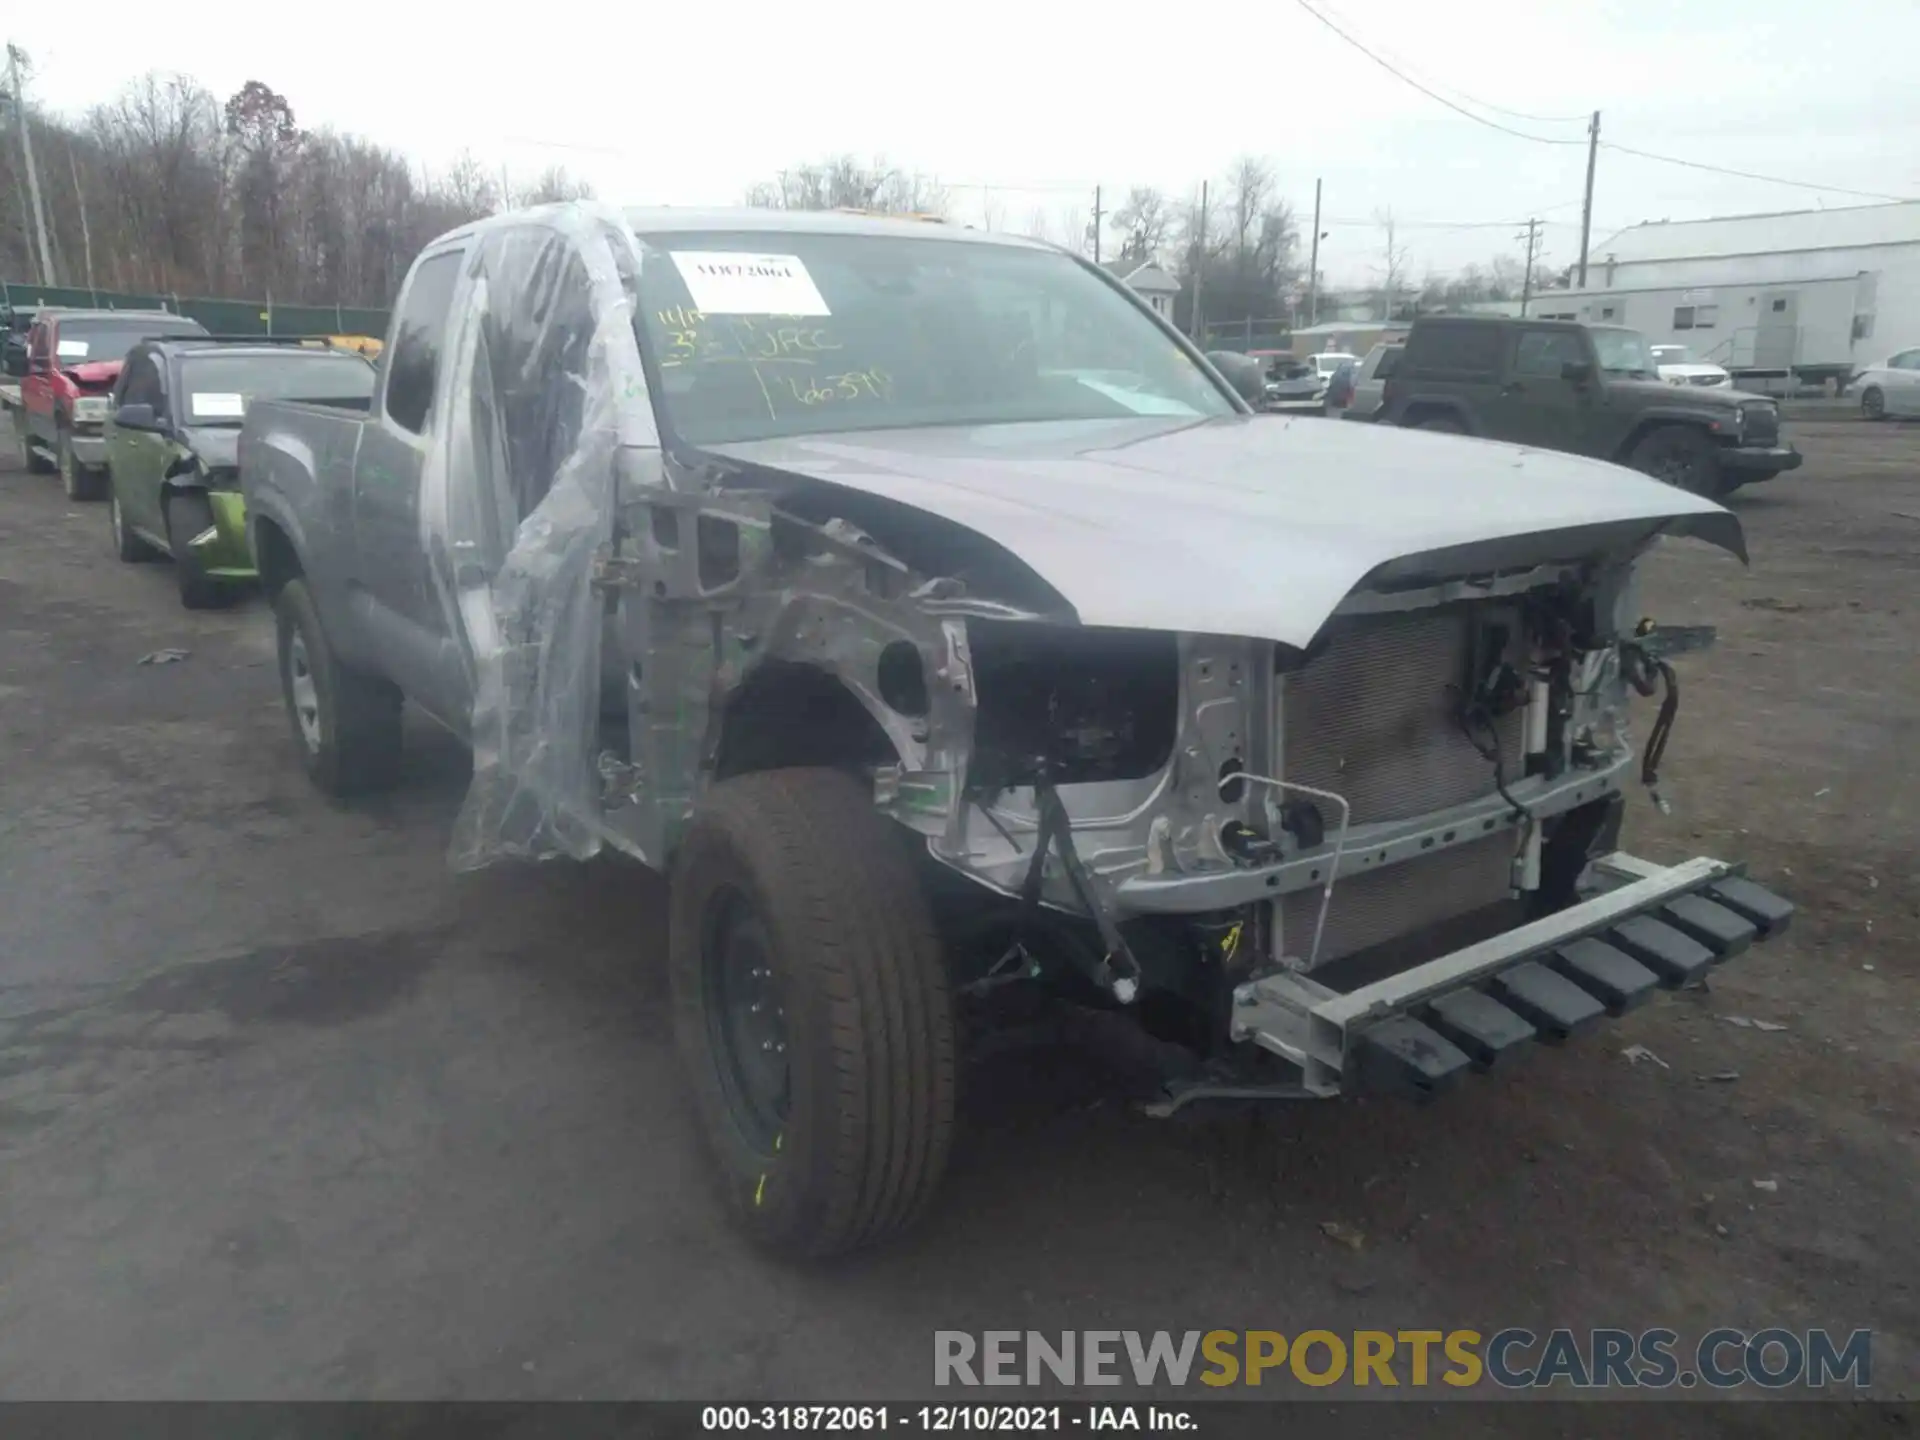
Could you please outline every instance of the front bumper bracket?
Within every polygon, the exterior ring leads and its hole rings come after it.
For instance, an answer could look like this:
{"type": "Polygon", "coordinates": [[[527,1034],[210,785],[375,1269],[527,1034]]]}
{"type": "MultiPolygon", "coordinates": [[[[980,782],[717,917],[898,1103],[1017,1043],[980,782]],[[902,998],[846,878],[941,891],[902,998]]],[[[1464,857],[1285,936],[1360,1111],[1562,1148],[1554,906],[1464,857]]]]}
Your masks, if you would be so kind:
{"type": "Polygon", "coordinates": [[[1230,1029],[1233,1040],[1256,1044],[1298,1067],[1302,1091],[1318,1097],[1378,1089],[1428,1097],[1474,1070],[1486,1070],[1539,1040],[1558,1044],[1636,1006],[1660,988],[1673,989],[1699,981],[1710,969],[1788,928],[1793,904],[1707,856],[1663,867],[1617,851],[1590,866],[1591,894],[1564,910],[1342,994],[1301,973],[1275,972],[1237,987],[1230,1029]]]}

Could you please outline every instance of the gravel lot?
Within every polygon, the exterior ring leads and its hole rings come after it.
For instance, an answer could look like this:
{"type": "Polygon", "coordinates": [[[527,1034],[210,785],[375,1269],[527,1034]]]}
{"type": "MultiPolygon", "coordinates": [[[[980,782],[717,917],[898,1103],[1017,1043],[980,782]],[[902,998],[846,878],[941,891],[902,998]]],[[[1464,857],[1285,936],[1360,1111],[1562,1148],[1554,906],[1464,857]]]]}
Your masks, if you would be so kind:
{"type": "Polygon", "coordinates": [[[1826,411],[1793,427],[1806,468],[1739,497],[1754,564],[1677,543],[1654,560],[1653,614],[1722,627],[1718,650],[1682,660],[1683,707],[1667,766],[1671,818],[1634,796],[1628,841],[1650,856],[1744,858],[1803,905],[1794,932],[1716,976],[1711,993],[1677,996],[1423,1110],[1378,1101],[1153,1122],[1106,1103],[1071,1056],[1002,1057],[971,1075],[964,1136],[942,1205],[907,1243],[824,1273],[776,1266],[741,1244],[716,1212],[677,1086],[663,992],[660,887],[624,862],[450,875],[443,853],[465,761],[423,725],[407,786],[374,805],[331,807],[300,776],[277,695],[268,617],[257,599],[218,615],[182,611],[166,567],[116,564],[103,506],[68,505],[51,478],[0,470],[0,1395],[12,1397],[909,1397],[929,1391],[934,1329],[1673,1326],[1874,1327],[1876,1394],[1919,1389],[1920,1048],[1914,1042],[1920,817],[1920,427],[1870,426],[1826,411]],[[1328,1220],[1365,1237],[1357,1250],[1327,1238],[1328,1220]],[[166,646],[189,652],[175,664],[136,663],[166,646]]]}

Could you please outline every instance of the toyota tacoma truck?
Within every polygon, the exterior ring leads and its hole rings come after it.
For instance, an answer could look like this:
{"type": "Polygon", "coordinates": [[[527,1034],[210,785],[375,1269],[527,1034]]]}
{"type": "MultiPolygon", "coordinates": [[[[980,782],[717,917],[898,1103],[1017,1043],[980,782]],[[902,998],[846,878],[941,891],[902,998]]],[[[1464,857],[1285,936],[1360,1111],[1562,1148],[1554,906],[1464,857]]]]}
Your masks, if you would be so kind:
{"type": "Polygon", "coordinates": [[[1662,379],[1660,365],[1643,334],[1623,327],[1520,318],[1444,316],[1417,319],[1384,392],[1378,422],[1512,442],[1615,461],[1691,492],[1715,498],[1800,467],[1802,455],[1782,439],[1777,401],[1728,388],[1674,385],[1662,379]]]}
{"type": "Polygon", "coordinates": [[[36,315],[22,346],[8,351],[9,368],[20,372],[20,391],[14,419],[19,453],[29,471],[58,470],[66,496],[73,500],[98,500],[105,494],[106,441],[102,432],[125,355],[139,340],[164,335],[206,335],[200,323],[166,312],[47,309],[36,315]]]}
{"type": "Polygon", "coordinates": [[[608,210],[586,203],[500,216],[442,236],[409,269],[366,416],[262,398],[245,415],[238,456],[254,554],[277,616],[280,675],[297,753],[317,786],[339,796],[396,780],[407,700],[468,741],[474,773],[452,836],[454,865],[623,851],[669,877],[668,981],[691,1098],[741,1224],[779,1250],[825,1255],[883,1237],[921,1214],[949,1158],[959,1053],[988,1025],[1075,1016],[1059,1033],[1115,1039],[1154,1114],[1210,1099],[1311,1101],[1377,1089],[1426,1098],[1541,1041],[1560,1042],[1721,965],[1786,925],[1792,905],[1720,858],[1654,864],[1620,848],[1623,796],[1656,773],[1678,701],[1672,657],[1702,636],[1650,626],[1635,604],[1635,567],[1659,537],[1691,537],[1745,559],[1740,522],[1718,504],[1610,464],[1537,450],[1510,454],[1423,434],[1265,421],[1191,344],[1100,268],[1042,243],[934,224],[843,214],[608,210]],[[1628,743],[1629,695],[1661,696],[1644,757],[1628,743]]]}

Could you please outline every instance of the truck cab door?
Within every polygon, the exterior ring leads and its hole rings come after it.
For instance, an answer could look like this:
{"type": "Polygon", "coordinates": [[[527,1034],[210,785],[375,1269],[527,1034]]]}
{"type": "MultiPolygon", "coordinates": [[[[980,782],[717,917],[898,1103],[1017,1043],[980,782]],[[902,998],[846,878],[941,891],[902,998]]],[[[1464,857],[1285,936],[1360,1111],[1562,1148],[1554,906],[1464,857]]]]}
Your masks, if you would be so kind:
{"type": "Polygon", "coordinates": [[[1519,327],[1513,334],[1498,392],[1489,404],[1491,434],[1497,438],[1558,451],[1578,452],[1585,449],[1586,420],[1591,405],[1590,390],[1564,376],[1567,365],[1593,364],[1579,332],[1567,328],[1519,327]]]}
{"type": "Polygon", "coordinates": [[[51,322],[41,321],[30,327],[27,344],[27,372],[21,380],[21,401],[28,433],[33,437],[51,441],[53,434],[53,395],[51,367],[53,350],[51,322]]]}
{"type": "MultiPolygon", "coordinates": [[[[172,445],[162,431],[125,431],[115,426],[108,446],[113,488],[120,498],[125,521],[158,537],[166,535],[159,498],[172,445]]],[[[152,351],[138,350],[129,356],[122,374],[118,404],[146,404],[153,408],[156,422],[164,426],[168,418],[167,398],[158,358],[152,351]]]]}
{"type": "Polygon", "coordinates": [[[408,694],[455,732],[465,735],[472,701],[461,650],[435,580],[429,546],[445,532],[423,524],[422,487],[438,427],[436,400],[445,355],[448,319],[465,251],[442,250],[419,261],[404,287],[375,402],[354,463],[353,491],[354,569],[346,578],[353,607],[376,651],[391,658],[394,673],[406,678],[408,694]]]}

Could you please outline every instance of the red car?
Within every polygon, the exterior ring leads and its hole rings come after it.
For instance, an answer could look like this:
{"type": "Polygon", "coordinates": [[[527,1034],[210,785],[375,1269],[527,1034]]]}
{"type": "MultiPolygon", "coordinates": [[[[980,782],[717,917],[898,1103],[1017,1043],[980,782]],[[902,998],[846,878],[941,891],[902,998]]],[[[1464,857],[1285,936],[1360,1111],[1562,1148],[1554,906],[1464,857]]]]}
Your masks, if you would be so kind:
{"type": "Polygon", "coordinates": [[[96,500],[105,495],[105,443],[102,432],[124,357],[135,344],[152,335],[207,335],[203,325],[168,312],[50,309],[38,313],[26,337],[20,409],[16,422],[22,456],[29,470],[43,472],[58,468],[66,495],[73,500],[96,500]]]}

